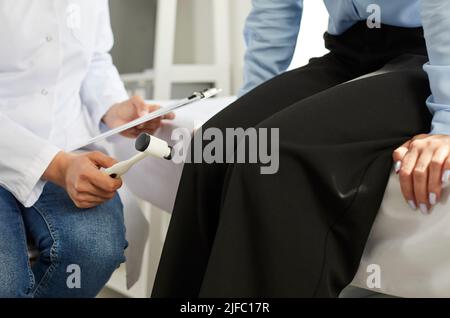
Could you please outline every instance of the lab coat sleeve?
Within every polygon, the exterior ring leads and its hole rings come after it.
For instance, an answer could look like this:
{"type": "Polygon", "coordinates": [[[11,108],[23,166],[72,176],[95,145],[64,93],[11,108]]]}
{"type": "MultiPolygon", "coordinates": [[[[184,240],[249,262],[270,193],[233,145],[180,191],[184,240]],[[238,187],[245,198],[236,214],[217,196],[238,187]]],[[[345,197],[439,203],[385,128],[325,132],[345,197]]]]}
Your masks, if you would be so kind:
{"type": "Polygon", "coordinates": [[[40,138],[28,130],[19,125],[4,114],[0,113],[0,186],[8,191],[21,203],[26,207],[31,207],[37,201],[41,194],[45,183],[41,178],[43,174],[53,159],[60,149],[45,140],[40,138]]]}
{"type": "Polygon", "coordinates": [[[109,6],[107,0],[101,0],[102,2],[99,15],[96,33],[96,43],[95,48],[90,65],[89,70],[83,82],[81,89],[81,99],[83,103],[87,108],[92,119],[97,128],[99,128],[103,117],[110,107],[116,103],[124,101],[128,99],[128,95],[126,91],[123,83],[109,53],[113,46],[114,42],[110,21],[109,6]]]}
{"type": "Polygon", "coordinates": [[[424,67],[429,77],[432,94],[427,101],[427,105],[433,116],[431,131],[432,134],[443,134],[450,135],[450,34],[448,31],[450,27],[450,8],[448,0],[422,0],[422,19],[429,57],[429,61],[424,67]]]}
{"type": "Polygon", "coordinates": [[[259,0],[252,0],[252,10],[247,19],[244,32],[244,36],[247,48],[245,56],[244,69],[244,84],[240,91],[239,95],[243,95],[257,86],[286,70],[289,66],[293,58],[300,26],[303,8],[303,0],[285,0],[281,1],[259,0]]]}

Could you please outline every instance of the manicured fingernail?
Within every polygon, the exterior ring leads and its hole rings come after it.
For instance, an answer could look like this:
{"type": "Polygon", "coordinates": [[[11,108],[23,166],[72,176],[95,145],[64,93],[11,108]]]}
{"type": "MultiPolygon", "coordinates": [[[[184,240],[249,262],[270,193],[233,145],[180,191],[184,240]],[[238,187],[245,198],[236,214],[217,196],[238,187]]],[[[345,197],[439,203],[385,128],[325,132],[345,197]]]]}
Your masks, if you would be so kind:
{"type": "Polygon", "coordinates": [[[420,211],[423,213],[421,214],[428,215],[428,208],[426,204],[420,204],[419,207],[420,207],[420,211]]]}
{"type": "Polygon", "coordinates": [[[429,203],[434,206],[435,204],[436,206],[437,197],[435,193],[429,193],[429,203]]]}
{"type": "Polygon", "coordinates": [[[446,185],[449,181],[450,177],[450,170],[446,170],[443,174],[442,179],[442,184],[446,185]]]}
{"type": "Polygon", "coordinates": [[[414,201],[412,200],[408,200],[408,203],[410,207],[414,210],[417,210],[417,207],[414,201]]]}
{"type": "Polygon", "coordinates": [[[401,161],[397,161],[395,164],[394,168],[396,173],[400,173],[398,172],[400,171],[402,162],[401,161]]]}

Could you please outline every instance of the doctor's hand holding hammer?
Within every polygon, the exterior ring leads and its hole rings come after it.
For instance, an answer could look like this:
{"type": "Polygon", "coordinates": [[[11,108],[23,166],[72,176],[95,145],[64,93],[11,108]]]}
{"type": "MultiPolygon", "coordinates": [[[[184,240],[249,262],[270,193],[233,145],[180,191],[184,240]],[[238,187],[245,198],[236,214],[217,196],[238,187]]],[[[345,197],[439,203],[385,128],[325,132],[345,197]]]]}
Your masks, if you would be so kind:
{"type": "MultiPolygon", "coordinates": [[[[122,179],[114,179],[101,171],[100,168],[109,168],[118,162],[116,160],[100,152],[93,152],[77,154],[73,153],[69,153],[61,151],[55,157],[46,170],[43,175],[43,179],[54,183],[66,189],[68,194],[78,208],[86,209],[94,207],[113,198],[117,191],[122,185],[122,179]]],[[[154,111],[158,110],[160,106],[147,104],[139,97],[135,96],[126,101],[113,105],[104,116],[102,120],[108,127],[112,129],[127,123],[154,111]]],[[[161,117],[147,122],[139,126],[127,130],[122,133],[123,137],[136,138],[140,133],[145,132],[152,134],[160,127],[163,119],[170,120],[175,118],[173,112],[161,117]]]]}

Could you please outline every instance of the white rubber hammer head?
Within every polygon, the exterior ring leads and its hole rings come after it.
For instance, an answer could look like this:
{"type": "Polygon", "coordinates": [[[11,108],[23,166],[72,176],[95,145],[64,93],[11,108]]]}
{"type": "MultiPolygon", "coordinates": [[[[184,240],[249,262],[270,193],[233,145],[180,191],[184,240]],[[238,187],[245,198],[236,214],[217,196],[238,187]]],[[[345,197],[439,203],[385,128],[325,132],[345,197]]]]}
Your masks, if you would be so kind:
{"type": "Polygon", "coordinates": [[[140,152],[148,155],[167,160],[171,160],[172,156],[172,149],[166,141],[157,138],[146,133],[142,133],[136,140],[135,145],[135,149],[140,152]]]}
{"type": "Polygon", "coordinates": [[[157,138],[146,133],[142,133],[136,140],[135,145],[135,149],[140,152],[140,153],[125,161],[120,162],[109,168],[105,170],[105,174],[106,173],[113,178],[120,178],[131,169],[131,167],[140,161],[149,156],[157,157],[161,159],[172,160],[172,147],[170,147],[166,141],[157,138]]]}

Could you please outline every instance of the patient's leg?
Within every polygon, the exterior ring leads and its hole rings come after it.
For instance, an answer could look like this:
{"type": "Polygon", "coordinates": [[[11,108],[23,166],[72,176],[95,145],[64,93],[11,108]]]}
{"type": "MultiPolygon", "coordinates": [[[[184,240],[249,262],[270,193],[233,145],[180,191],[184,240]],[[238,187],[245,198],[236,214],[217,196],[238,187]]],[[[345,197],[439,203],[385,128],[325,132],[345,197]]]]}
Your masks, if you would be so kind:
{"type": "Polygon", "coordinates": [[[200,242],[213,245],[200,293],[202,297],[239,297],[243,296],[260,297],[335,297],[353,279],[374,219],[381,203],[392,165],[391,157],[394,149],[417,134],[428,132],[431,118],[424,102],[430,93],[426,74],[421,70],[426,57],[405,56],[388,68],[394,71],[337,86],[298,103],[261,123],[258,127],[280,128],[280,168],[277,174],[261,176],[258,164],[234,165],[229,171],[217,229],[213,241],[205,235],[200,242]]]}
{"type": "MultiPolygon", "coordinates": [[[[169,230],[168,237],[177,237],[166,242],[157,277],[154,290],[154,296],[198,296],[200,285],[208,260],[211,244],[214,238],[223,185],[227,168],[227,164],[185,164],[169,230]]],[[[245,128],[254,127],[272,115],[295,103],[319,92],[353,78],[357,76],[350,66],[343,64],[331,54],[321,58],[315,59],[307,66],[284,74],[262,85],[243,97],[210,120],[203,128],[215,127],[221,129],[239,127],[245,128]]]]}
{"type": "MultiPolygon", "coordinates": [[[[303,100],[263,122],[258,126],[281,128],[280,171],[274,175],[261,175],[259,165],[237,165],[229,167],[227,177],[222,176],[224,167],[215,165],[188,165],[185,169],[157,278],[153,295],[158,297],[169,296],[336,296],[343,287],[350,282],[357,268],[369,232],[382,198],[391,167],[391,156],[393,149],[416,134],[428,131],[431,118],[425,104],[426,97],[430,94],[428,81],[421,67],[427,57],[408,57],[397,61],[393,68],[398,70],[338,86],[303,100]]],[[[260,100],[260,108],[270,107],[260,100]]]]}

